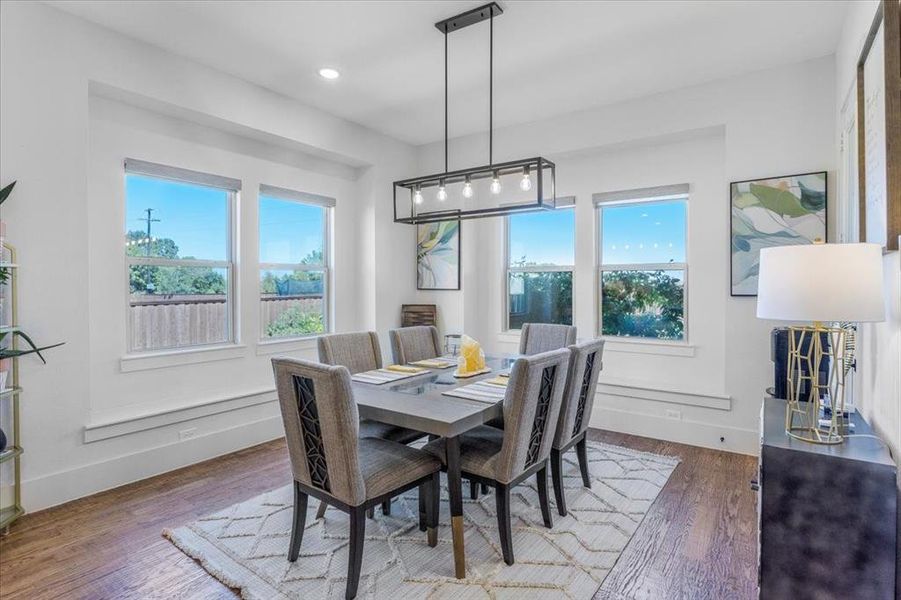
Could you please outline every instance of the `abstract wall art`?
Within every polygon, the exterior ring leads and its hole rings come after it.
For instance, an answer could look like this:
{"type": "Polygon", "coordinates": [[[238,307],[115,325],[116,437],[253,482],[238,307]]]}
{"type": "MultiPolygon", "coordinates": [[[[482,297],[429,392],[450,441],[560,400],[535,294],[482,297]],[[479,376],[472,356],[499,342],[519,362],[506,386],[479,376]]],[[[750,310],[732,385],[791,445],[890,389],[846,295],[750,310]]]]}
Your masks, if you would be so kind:
{"type": "Polygon", "coordinates": [[[804,174],[736,182],[731,183],[731,295],[736,296],[757,296],[760,249],[768,247],[798,244],[808,244],[827,241],[827,172],[816,172],[804,174]]]}
{"type": "Polygon", "coordinates": [[[460,264],[460,221],[454,220],[433,223],[421,224],[417,226],[417,290],[457,290],[461,289],[460,264]]]}

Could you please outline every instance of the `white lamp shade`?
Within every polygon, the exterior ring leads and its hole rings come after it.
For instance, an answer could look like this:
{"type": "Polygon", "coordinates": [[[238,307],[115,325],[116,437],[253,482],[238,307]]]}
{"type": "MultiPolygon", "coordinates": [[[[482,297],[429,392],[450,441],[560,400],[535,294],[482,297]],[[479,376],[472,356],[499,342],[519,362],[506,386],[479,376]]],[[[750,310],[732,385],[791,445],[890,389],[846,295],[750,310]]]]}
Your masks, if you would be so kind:
{"type": "Polygon", "coordinates": [[[885,320],[884,282],[881,245],[860,243],[856,244],[818,244],[782,246],[762,249],[760,253],[757,310],[757,318],[793,321],[850,322],[876,322],[885,320]]]}

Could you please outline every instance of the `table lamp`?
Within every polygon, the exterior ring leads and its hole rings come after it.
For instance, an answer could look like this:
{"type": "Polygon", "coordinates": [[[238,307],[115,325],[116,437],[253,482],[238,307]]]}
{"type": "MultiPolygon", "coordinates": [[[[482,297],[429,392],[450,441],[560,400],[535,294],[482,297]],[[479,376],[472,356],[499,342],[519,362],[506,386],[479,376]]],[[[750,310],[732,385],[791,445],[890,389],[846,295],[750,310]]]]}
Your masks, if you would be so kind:
{"type": "Polygon", "coordinates": [[[760,255],[758,285],[757,318],[813,323],[809,325],[790,326],[788,331],[786,433],[794,438],[819,444],[837,444],[843,442],[845,410],[844,401],[846,367],[852,359],[847,345],[847,329],[833,325],[837,322],[877,322],[885,319],[882,247],[876,244],[855,243],[851,244],[818,244],[782,246],[762,249],[760,255]],[[824,382],[820,376],[820,364],[828,360],[828,376],[824,382]],[[821,409],[831,408],[831,416],[821,425],[821,409]],[[807,397],[801,397],[803,388],[807,390],[807,397]]]}

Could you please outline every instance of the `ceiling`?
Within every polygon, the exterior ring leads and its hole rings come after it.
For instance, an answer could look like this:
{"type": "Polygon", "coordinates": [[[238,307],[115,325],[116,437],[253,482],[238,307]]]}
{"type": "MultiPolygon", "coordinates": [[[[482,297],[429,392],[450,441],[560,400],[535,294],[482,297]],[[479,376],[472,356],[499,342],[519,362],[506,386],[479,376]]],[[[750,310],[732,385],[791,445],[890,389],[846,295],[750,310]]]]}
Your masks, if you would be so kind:
{"type": "MultiPolygon", "coordinates": [[[[443,139],[443,36],[432,23],[482,4],[478,2],[342,2],[208,1],[112,1],[47,2],[63,10],[410,143],[421,144],[443,139]],[[335,81],[326,81],[316,74],[323,65],[338,68],[343,76],[335,81]]],[[[629,2],[503,1],[504,14],[495,19],[495,127],[521,123],[831,54],[838,43],[846,7],[845,1],[686,1],[629,2]]],[[[488,25],[484,22],[449,35],[450,137],[488,130],[488,25]]]]}

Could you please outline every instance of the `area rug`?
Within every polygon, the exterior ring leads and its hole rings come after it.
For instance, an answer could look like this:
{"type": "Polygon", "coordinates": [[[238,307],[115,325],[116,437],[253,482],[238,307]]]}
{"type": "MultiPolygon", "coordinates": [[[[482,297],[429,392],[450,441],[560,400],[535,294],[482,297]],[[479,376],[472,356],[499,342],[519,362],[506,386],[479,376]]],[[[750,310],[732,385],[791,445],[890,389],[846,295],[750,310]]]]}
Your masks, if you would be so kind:
{"type": "MultiPolygon", "coordinates": [[[[534,478],[511,492],[512,527],[515,564],[508,567],[501,558],[493,492],[471,501],[464,492],[465,542],[467,579],[453,578],[453,556],[446,489],[441,504],[438,547],[430,548],[418,526],[418,497],[415,490],[394,500],[390,517],[377,510],[375,520],[367,520],[363,563],[357,598],[403,600],[450,598],[461,599],[502,599],[591,598],[609,573],[680,460],[589,441],[588,450],[592,489],[583,488],[574,452],[565,454],[564,479],[569,515],[561,518],[553,506],[554,528],[543,527],[534,478]]],[[[314,518],[318,502],[311,499],[300,556],[294,564],[287,561],[293,501],[292,486],[284,486],[162,534],[200,563],[208,572],[248,600],[344,598],[348,551],[348,522],[346,514],[330,508],[323,519],[314,518]]]]}

